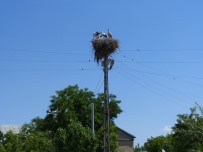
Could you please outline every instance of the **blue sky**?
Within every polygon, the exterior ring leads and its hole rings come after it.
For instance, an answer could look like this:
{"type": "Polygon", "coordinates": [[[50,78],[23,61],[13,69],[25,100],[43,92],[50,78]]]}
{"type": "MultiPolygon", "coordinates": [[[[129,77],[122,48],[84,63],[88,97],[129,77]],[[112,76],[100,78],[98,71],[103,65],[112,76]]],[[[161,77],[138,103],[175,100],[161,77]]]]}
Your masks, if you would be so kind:
{"type": "Polygon", "coordinates": [[[50,96],[54,95],[56,90],[60,90],[68,86],[77,84],[82,88],[88,88],[96,93],[103,91],[101,76],[103,71],[94,61],[94,57],[91,42],[93,32],[110,30],[115,38],[119,39],[120,43],[120,49],[112,56],[115,60],[115,64],[113,68],[109,73],[110,93],[117,95],[118,99],[122,100],[121,107],[124,111],[116,121],[116,125],[133,134],[137,137],[135,143],[143,144],[146,140],[152,136],[165,135],[167,130],[176,123],[176,114],[189,112],[189,107],[193,107],[195,102],[203,105],[203,96],[202,92],[203,84],[203,72],[201,67],[203,66],[203,19],[203,2],[199,0],[153,0],[155,1],[143,0],[109,1],[105,0],[101,2],[93,0],[80,1],[54,0],[19,0],[13,1],[1,0],[0,5],[0,97],[1,108],[0,113],[1,117],[0,124],[22,124],[28,122],[33,118],[37,116],[44,117],[50,103],[50,96]]]}

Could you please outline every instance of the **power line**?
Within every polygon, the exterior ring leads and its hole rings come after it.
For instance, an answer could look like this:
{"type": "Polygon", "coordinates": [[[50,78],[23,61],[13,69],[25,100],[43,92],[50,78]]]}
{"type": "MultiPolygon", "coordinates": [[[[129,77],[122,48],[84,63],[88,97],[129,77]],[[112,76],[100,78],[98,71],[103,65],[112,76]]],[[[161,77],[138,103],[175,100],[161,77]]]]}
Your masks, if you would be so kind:
{"type": "Polygon", "coordinates": [[[95,61],[89,60],[26,60],[16,59],[14,60],[0,60],[0,62],[93,62],[95,61]]]}
{"type": "Polygon", "coordinates": [[[88,71],[101,70],[99,69],[95,69],[81,68],[76,68],[74,69],[57,70],[52,70],[44,69],[36,70],[30,69],[32,70],[28,69],[20,69],[16,70],[18,69],[8,70],[0,70],[2,72],[60,72],[75,71],[88,71]]]}
{"type": "Polygon", "coordinates": [[[79,51],[73,50],[62,50],[64,51],[58,50],[47,50],[43,49],[41,50],[37,50],[21,49],[0,49],[0,52],[8,52],[8,51],[12,52],[16,52],[29,53],[41,53],[56,54],[62,54],[77,55],[89,55],[91,54],[83,53],[79,53],[82,52],[89,52],[91,51],[77,50],[79,51]],[[78,53],[73,53],[73,52],[77,52],[78,53]]]}
{"type": "Polygon", "coordinates": [[[203,51],[203,49],[124,49],[120,51],[131,52],[190,52],[199,51],[203,51]]]}
{"type": "Polygon", "coordinates": [[[172,64],[170,63],[175,64],[196,64],[203,63],[202,61],[136,61],[133,59],[131,60],[119,60],[116,62],[129,62],[140,63],[155,64],[170,64],[168,63],[172,64]]]}
{"type": "Polygon", "coordinates": [[[194,82],[186,80],[184,80],[186,83],[200,87],[203,87],[203,85],[199,83],[194,82]]]}
{"type": "MultiPolygon", "coordinates": [[[[192,97],[188,95],[189,94],[181,91],[178,91],[174,89],[167,86],[168,85],[163,84],[159,81],[156,81],[150,77],[149,79],[150,81],[149,80],[150,84],[153,80],[157,86],[157,84],[160,86],[167,89],[168,90],[169,90],[178,94],[179,96],[181,94],[185,97],[186,96],[192,100],[194,101],[195,99],[192,97]]],[[[133,78],[136,77],[140,79],[141,80],[143,80],[143,78],[140,78],[139,77],[134,75],[130,73],[127,73],[133,77],[133,78]]]]}
{"type": "MultiPolygon", "coordinates": [[[[181,80],[189,84],[195,85],[201,87],[203,87],[203,85],[200,84],[200,83],[188,81],[188,79],[202,80],[203,78],[203,77],[187,76],[183,75],[179,75],[173,74],[174,75],[167,73],[163,72],[159,70],[159,72],[152,72],[140,70],[135,70],[137,69],[132,68],[125,64],[125,67],[124,68],[117,66],[119,69],[131,70],[134,71],[138,73],[143,73],[149,75],[147,74],[152,75],[154,75],[162,77],[169,77],[171,79],[176,80],[178,80],[176,79],[181,80]],[[126,68],[127,67],[129,68],[126,68]]],[[[152,67],[147,67],[151,70],[154,68],[152,67]]]]}
{"type": "Polygon", "coordinates": [[[98,92],[96,91],[100,90],[97,88],[101,88],[98,86],[101,86],[100,82],[101,82],[103,75],[103,70],[102,72],[98,82],[94,91],[97,95],[98,92]]]}
{"type": "MultiPolygon", "coordinates": [[[[132,81],[135,82],[137,83],[135,84],[138,84],[150,91],[158,95],[159,96],[163,96],[164,98],[168,98],[165,96],[162,95],[164,94],[160,93],[160,91],[156,91],[153,86],[150,88],[149,84],[147,85],[142,82],[144,81],[139,81],[133,78],[136,76],[133,76],[127,73],[128,72],[123,72],[116,70],[116,71],[122,75],[126,78],[127,78],[132,81]]],[[[173,103],[177,104],[182,107],[186,108],[186,106],[176,101],[177,100],[170,95],[167,93],[166,93],[169,97],[173,98],[172,100],[170,99],[169,101],[173,101],[173,103]]]]}
{"type": "Polygon", "coordinates": [[[115,66],[119,69],[121,69],[134,71],[139,73],[143,73],[147,74],[160,76],[169,77],[173,79],[180,78],[195,79],[203,79],[203,77],[188,76],[181,75],[183,76],[179,75],[174,75],[165,73],[151,72],[146,71],[138,70],[131,68],[122,68],[118,66],[115,66]]]}
{"type": "MultiPolygon", "coordinates": [[[[0,48],[1,53],[2,52],[9,51],[16,52],[33,53],[46,53],[61,54],[65,54],[82,55],[90,55],[86,53],[72,53],[75,52],[91,52],[91,50],[87,50],[65,49],[61,50],[61,49],[54,50],[56,49],[48,50],[50,49],[34,49],[36,50],[30,49],[6,49],[0,48]]],[[[139,49],[118,49],[122,52],[194,52],[203,51],[203,49],[197,49],[193,48],[189,49],[185,48],[186,49],[141,49],[137,48],[139,49]]]]}
{"type": "Polygon", "coordinates": [[[104,80],[102,80],[99,87],[98,88],[96,94],[95,92],[96,96],[100,91],[100,90],[104,83],[104,80]]]}
{"type": "MultiPolygon", "coordinates": [[[[124,63],[127,62],[125,63],[131,62],[140,64],[139,63],[155,64],[161,64],[165,63],[166,64],[170,63],[175,64],[196,64],[203,63],[202,61],[182,61],[184,62],[178,61],[136,61],[134,59],[130,60],[117,60],[116,62],[124,63]]],[[[0,62],[93,62],[95,61],[88,59],[90,60],[33,60],[17,59],[0,59],[0,62]]]]}

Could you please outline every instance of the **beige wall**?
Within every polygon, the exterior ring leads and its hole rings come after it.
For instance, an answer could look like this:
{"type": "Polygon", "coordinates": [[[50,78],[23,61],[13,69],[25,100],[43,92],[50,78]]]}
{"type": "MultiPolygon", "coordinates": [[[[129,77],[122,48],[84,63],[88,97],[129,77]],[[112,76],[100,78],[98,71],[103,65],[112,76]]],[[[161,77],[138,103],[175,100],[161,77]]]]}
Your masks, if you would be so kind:
{"type": "Polygon", "coordinates": [[[119,146],[119,148],[120,152],[133,152],[133,148],[132,148],[128,146],[119,146]]]}

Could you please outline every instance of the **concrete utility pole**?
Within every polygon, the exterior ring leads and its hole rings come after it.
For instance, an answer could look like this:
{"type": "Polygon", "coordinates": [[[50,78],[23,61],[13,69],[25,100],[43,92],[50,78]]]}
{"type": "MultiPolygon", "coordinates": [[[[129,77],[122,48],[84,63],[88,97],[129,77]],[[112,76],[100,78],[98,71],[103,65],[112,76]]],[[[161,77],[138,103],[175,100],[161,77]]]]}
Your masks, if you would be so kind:
{"type": "Polygon", "coordinates": [[[103,138],[104,144],[104,148],[103,146],[104,152],[110,152],[111,150],[111,146],[110,148],[111,143],[110,138],[110,119],[109,100],[109,96],[108,77],[108,70],[111,69],[114,63],[114,60],[108,58],[110,54],[114,53],[119,47],[119,43],[118,40],[114,39],[108,28],[108,34],[106,34],[102,32],[97,32],[93,33],[93,36],[92,45],[94,49],[95,59],[97,62],[98,64],[101,60],[103,66],[104,76],[104,140],[103,138]],[[110,68],[107,67],[109,66],[110,68]]]}
{"type": "Polygon", "coordinates": [[[109,94],[108,79],[108,57],[107,55],[104,59],[103,63],[104,79],[104,152],[107,152],[107,142],[108,144],[108,152],[110,152],[110,119],[109,104],[109,94]]]}

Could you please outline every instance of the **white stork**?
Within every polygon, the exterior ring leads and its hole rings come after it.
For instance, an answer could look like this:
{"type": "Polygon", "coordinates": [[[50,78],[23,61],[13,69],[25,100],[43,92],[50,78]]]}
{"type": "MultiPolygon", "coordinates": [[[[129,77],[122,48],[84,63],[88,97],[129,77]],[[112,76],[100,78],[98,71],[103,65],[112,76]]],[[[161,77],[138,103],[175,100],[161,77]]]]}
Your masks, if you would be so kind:
{"type": "Polygon", "coordinates": [[[100,33],[100,38],[107,38],[107,35],[103,32],[100,33]]]}
{"type": "Polygon", "coordinates": [[[100,34],[97,30],[97,32],[93,33],[93,39],[99,39],[100,38],[100,34]]]}
{"type": "Polygon", "coordinates": [[[108,31],[108,38],[112,39],[113,38],[112,34],[109,32],[109,28],[108,31]]]}

